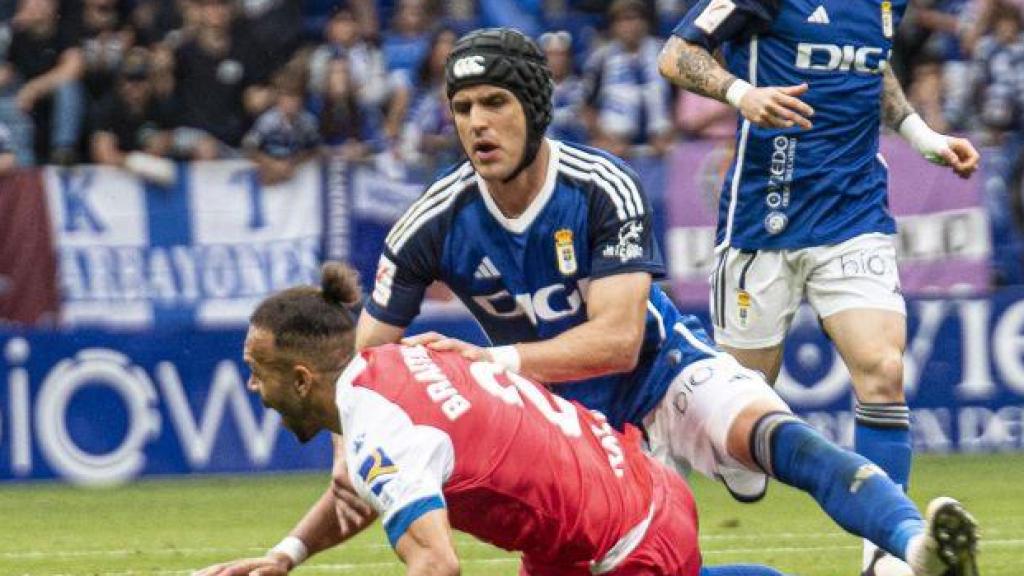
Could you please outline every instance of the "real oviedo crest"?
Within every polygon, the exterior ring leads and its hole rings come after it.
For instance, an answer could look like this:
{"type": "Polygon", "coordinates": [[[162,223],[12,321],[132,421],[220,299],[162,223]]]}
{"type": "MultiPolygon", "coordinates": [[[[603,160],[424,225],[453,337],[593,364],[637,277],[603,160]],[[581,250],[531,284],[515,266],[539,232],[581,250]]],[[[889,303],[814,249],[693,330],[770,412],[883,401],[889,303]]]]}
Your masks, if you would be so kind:
{"type": "Polygon", "coordinates": [[[555,242],[556,258],[559,271],[563,276],[570,276],[576,273],[578,268],[573,243],[573,235],[571,229],[561,229],[554,233],[555,242]]]}

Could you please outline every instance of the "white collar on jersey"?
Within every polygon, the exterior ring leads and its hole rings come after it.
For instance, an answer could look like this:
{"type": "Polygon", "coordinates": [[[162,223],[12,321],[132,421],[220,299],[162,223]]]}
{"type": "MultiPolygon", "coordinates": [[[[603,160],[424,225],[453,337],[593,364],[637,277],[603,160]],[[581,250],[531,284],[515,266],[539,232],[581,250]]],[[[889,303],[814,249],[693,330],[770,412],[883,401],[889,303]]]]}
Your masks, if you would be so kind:
{"type": "Polygon", "coordinates": [[[476,180],[486,207],[497,222],[510,232],[517,234],[523,233],[533,222],[545,206],[554,192],[560,159],[560,146],[558,142],[550,139],[546,139],[549,146],[549,154],[547,170],[545,180],[539,193],[521,215],[515,218],[508,218],[501,212],[490,193],[483,178],[476,174],[476,180]]]}
{"type": "Polygon", "coordinates": [[[343,416],[347,414],[352,397],[353,381],[367,368],[367,363],[360,353],[356,352],[353,358],[339,376],[336,382],[336,390],[335,401],[339,409],[339,415],[343,416]]]}

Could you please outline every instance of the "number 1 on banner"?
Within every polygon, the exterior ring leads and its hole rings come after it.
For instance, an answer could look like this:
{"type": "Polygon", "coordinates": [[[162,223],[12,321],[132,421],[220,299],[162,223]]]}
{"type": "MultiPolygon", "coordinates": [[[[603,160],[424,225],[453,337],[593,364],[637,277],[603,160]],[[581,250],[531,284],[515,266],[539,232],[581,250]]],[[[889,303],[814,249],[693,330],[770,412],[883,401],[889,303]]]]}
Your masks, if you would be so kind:
{"type": "Polygon", "coordinates": [[[233,172],[228,180],[233,184],[241,184],[246,186],[250,202],[250,214],[249,229],[256,230],[266,226],[266,221],[263,200],[263,190],[257,171],[253,169],[247,169],[233,172]]]}

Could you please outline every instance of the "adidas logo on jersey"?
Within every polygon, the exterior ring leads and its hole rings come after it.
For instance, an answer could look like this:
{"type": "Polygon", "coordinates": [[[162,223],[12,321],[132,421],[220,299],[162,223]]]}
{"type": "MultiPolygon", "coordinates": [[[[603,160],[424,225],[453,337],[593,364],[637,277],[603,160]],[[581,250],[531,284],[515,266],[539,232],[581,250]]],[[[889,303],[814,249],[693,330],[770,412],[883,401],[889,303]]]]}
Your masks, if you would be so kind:
{"type": "Polygon", "coordinates": [[[474,278],[479,279],[492,279],[501,277],[500,273],[488,257],[485,256],[480,263],[474,274],[474,278]]]}
{"type": "Polygon", "coordinates": [[[830,19],[824,5],[819,5],[815,11],[806,19],[807,22],[817,24],[826,25],[830,24],[830,19]]]}

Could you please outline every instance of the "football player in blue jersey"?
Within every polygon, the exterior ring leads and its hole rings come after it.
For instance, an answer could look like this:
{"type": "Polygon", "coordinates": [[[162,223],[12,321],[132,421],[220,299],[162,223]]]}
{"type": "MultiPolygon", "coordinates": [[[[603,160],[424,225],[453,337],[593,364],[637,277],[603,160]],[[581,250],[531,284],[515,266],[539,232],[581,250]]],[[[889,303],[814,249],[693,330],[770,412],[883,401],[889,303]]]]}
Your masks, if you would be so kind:
{"type": "MultiPolygon", "coordinates": [[[[664,265],[651,229],[650,206],[635,174],[619,159],[602,151],[544,138],[551,115],[552,79],[539,46],[514,29],[487,29],[473,32],[458,40],[446,65],[446,86],[459,138],[468,159],[434,182],[393,227],[380,261],[372,294],[365,303],[356,334],[357,349],[399,341],[418,312],[426,289],[434,281],[444,282],[470,310],[494,345],[486,349],[431,333],[406,339],[406,343],[457,350],[470,359],[496,362],[551,386],[553,392],[605,413],[613,426],[636,425],[645,428],[653,453],[671,466],[692,466],[709,477],[721,480],[739,499],[758,499],[765,491],[768,474],[809,493],[837,523],[915,565],[917,576],[974,576],[975,523],[958,502],[948,498],[934,499],[924,521],[914,505],[882,471],[859,455],[836,447],[794,415],[761,376],[717,349],[694,318],[680,313],[651,279],[664,275],[664,265]]],[[[351,503],[328,490],[290,536],[303,542],[338,511],[343,522],[351,522],[351,503]]]]}
{"type": "MultiPolygon", "coordinates": [[[[944,136],[931,130],[909,105],[888,63],[893,35],[906,7],[906,0],[873,0],[867,3],[832,0],[702,0],[693,6],[663,48],[658,64],[664,76],[684,89],[728,103],[741,110],[735,157],[721,192],[710,305],[717,343],[747,368],[760,371],[773,383],[780,370],[785,335],[804,293],[849,369],[857,401],[855,412],[855,448],[906,489],[911,467],[910,414],[904,397],[902,356],[906,343],[905,308],[896,268],[895,223],[887,207],[887,169],[878,149],[880,122],[898,132],[926,158],[966,178],[977,168],[979,155],[968,140],[944,136]],[[724,67],[712,56],[720,47],[724,67]]],[[[864,574],[910,574],[910,569],[865,543],[864,574]]]]}

